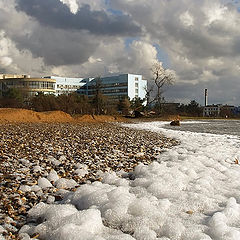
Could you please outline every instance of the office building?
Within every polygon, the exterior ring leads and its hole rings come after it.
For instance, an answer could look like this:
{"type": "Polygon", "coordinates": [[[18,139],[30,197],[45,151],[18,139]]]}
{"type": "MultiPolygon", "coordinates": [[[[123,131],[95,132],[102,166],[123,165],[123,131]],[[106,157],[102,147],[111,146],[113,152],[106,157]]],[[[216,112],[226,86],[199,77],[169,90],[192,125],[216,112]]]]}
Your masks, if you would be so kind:
{"type": "Polygon", "coordinates": [[[137,97],[144,99],[146,94],[147,80],[143,80],[142,75],[128,74],[123,74],[114,76],[98,78],[70,78],[54,76],[49,76],[41,78],[32,78],[28,75],[16,75],[2,74],[0,77],[0,91],[2,92],[6,91],[10,88],[15,88],[21,90],[24,94],[25,97],[30,97],[38,94],[39,93],[50,94],[54,94],[57,96],[61,94],[69,94],[74,92],[91,97],[95,95],[98,87],[100,92],[107,97],[112,100],[118,100],[127,97],[131,100],[137,97]]]}
{"type": "Polygon", "coordinates": [[[83,78],[70,78],[66,77],[50,76],[46,76],[48,77],[43,77],[47,79],[52,79],[56,80],[55,89],[55,95],[65,94],[69,94],[75,92],[86,83],[82,82],[83,78]]]}
{"type": "Polygon", "coordinates": [[[17,75],[1,74],[0,77],[0,93],[1,95],[9,89],[13,88],[17,89],[21,91],[24,97],[30,97],[35,95],[39,93],[50,94],[55,94],[55,88],[56,80],[52,79],[36,78],[32,78],[28,75],[17,75]]]}
{"type": "Polygon", "coordinates": [[[116,100],[127,97],[131,100],[137,97],[138,98],[144,99],[146,94],[147,82],[147,80],[142,80],[142,75],[128,74],[122,74],[120,75],[107,77],[97,78],[88,78],[83,80],[83,84],[85,81],[85,85],[78,89],[78,93],[81,94],[86,95],[90,97],[95,95],[96,91],[100,90],[101,93],[109,98],[109,99],[116,100]]]}

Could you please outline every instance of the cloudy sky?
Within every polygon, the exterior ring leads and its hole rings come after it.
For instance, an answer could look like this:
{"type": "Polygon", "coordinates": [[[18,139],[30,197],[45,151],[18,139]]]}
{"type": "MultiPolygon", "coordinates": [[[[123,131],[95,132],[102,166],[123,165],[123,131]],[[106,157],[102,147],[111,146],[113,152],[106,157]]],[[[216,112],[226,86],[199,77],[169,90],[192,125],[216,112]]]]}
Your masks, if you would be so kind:
{"type": "Polygon", "coordinates": [[[226,0],[0,0],[0,73],[23,73],[38,76],[54,75],[74,77],[101,76],[114,73],[131,73],[142,74],[145,79],[151,80],[151,67],[155,61],[163,62],[163,67],[175,70],[176,77],[174,86],[169,87],[165,94],[166,100],[185,103],[194,99],[203,105],[203,88],[209,88],[209,103],[223,103],[240,105],[240,17],[238,1],[226,0]]]}

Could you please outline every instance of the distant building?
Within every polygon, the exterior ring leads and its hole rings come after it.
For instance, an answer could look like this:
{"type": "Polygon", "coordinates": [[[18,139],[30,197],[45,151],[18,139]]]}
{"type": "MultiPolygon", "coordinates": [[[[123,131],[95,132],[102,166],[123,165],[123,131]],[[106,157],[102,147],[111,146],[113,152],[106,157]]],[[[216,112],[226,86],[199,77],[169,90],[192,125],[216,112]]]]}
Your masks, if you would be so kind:
{"type": "Polygon", "coordinates": [[[234,116],[240,116],[240,106],[236,107],[235,106],[233,112],[234,116]]]}
{"type": "Polygon", "coordinates": [[[240,108],[229,105],[224,105],[220,104],[214,105],[209,105],[207,104],[208,94],[208,89],[204,89],[205,105],[203,109],[203,116],[206,117],[230,117],[237,116],[240,112],[240,108]]]}
{"type": "Polygon", "coordinates": [[[220,111],[220,116],[223,117],[233,117],[234,113],[234,111],[235,107],[230,105],[222,105],[220,111]]]}
{"type": "Polygon", "coordinates": [[[52,79],[56,80],[55,89],[55,93],[56,95],[65,94],[69,94],[75,92],[86,83],[81,81],[84,79],[82,78],[70,78],[66,77],[50,76],[46,76],[48,77],[43,77],[47,79],[52,79]]]}
{"type": "Polygon", "coordinates": [[[237,111],[237,110],[234,106],[228,105],[224,105],[218,104],[216,105],[208,105],[204,107],[203,114],[204,117],[233,117],[235,115],[235,111],[237,111]]]}
{"type": "Polygon", "coordinates": [[[55,86],[56,80],[52,79],[36,78],[32,78],[28,75],[6,75],[2,74],[1,76],[0,74],[0,94],[4,93],[5,92],[9,89],[14,88],[20,90],[25,97],[30,97],[35,95],[40,92],[46,94],[46,93],[50,93],[55,94],[55,86]]]}
{"type": "Polygon", "coordinates": [[[214,105],[215,104],[211,105],[208,105],[203,108],[203,116],[206,117],[218,117],[220,114],[221,106],[220,104],[214,105]]]}
{"type": "Polygon", "coordinates": [[[143,80],[142,75],[128,74],[122,74],[120,75],[107,77],[103,77],[99,79],[97,78],[88,78],[83,80],[83,83],[85,80],[85,85],[78,89],[78,93],[81,94],[86,95],[90,97],[94,95],[95,95],[97,88],[99,88],[102,94],[109,97],[110,99],[114,100],[118,100],[127,97],[131,100],[137,97],[138,98],[144,99],[146,94],[147,82],[147,80],[143,80]]]}
{"type": "Polygon", "coordinates": [[[15,78],[30,78],[30,75],[24,75],[20,74],[22,75],[18,74],[0,74],[0,79],[4,79],[15,78]]]}

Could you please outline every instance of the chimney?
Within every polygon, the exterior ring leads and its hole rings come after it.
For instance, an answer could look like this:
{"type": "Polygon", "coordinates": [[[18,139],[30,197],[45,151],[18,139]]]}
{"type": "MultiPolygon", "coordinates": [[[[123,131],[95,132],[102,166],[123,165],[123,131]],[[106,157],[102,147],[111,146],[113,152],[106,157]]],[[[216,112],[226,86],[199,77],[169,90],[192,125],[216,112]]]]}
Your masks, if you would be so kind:
{"type": "Polygon", "coordinates": [[[207,100],[209,99],[207,99],[208,95],[208,90],[206,89],[204,90],[205,96],[205,106],[209,105],[208,104],[207,100]]]}

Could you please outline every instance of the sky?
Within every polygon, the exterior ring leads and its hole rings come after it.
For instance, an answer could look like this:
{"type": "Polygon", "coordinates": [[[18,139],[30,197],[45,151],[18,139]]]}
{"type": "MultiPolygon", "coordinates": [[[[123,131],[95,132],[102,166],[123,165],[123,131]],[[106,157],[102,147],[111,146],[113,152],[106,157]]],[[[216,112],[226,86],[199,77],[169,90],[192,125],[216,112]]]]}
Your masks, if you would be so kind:
{"type": "Polygon", "coordinates": [[[127,73],[142,74],[147,81],[152,79],[151,68],[155,62],[162,62],[164,67],[172,70],[176,76],[174,86],[169,86],[164,94],[167,101],[186,103],[194,99],[202,105],[204,104],[203,89],[208,88],[209,95],[208,100],[209,104],[227,104],[240,105],[240,28],[239,1],[224,0],[72,0],[0,0],[0,73],[8,73],[29,74],[36,77],[54,75],[70,77],[93,77],[121,73],[127,73]]]}

